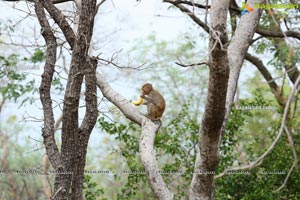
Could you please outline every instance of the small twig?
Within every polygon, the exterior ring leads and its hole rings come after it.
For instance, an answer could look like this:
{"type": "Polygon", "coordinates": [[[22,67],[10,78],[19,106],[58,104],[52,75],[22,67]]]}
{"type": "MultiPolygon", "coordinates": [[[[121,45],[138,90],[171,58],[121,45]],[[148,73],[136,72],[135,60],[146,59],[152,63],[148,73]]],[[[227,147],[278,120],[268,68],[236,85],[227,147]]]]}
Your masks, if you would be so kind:
{"type": "Polygon", "coordinates": [[[122,69],[129,69],[142,70],[146,69],[149,67],[144,67],[144,68],[142,67],[146,65],[146,62],[136,67],[121,66],[118,64],[112,61],[115,59],[113,58],[109,60],[101,58],[98,57],[97,60],[105,62],[106,65],[107,63],[107,65],[111,64],[116,67],[122,69]]]}
{"type": "Polygon", "coordinates": [[[62,187],[60,187],[53,196],[53,197],[50,198],[54,200],[55,198],[61,190],[66,190],[62,187]]]}
{"type": "Polygon", "coordinates": [[[185,64],[176,62],[174,63],[182,67],[188,67],[197,66],[204,65],[208,65],[208,63],[207,62],[203,62],[190,64],[185,64]]]}
{"type": "Polygon", "coordinates": [[[289,177],[296,165],[296,161],[295,160],[287,175],[284,181],[284,182],[279,188],[274,191],[274,192],[278,192],[285,186],[287,182],[289,177]]]}
{"type": "Polygon", "coordinates": [[[288,73],[298,68],[296,67],[298,66],[295,66],[287,70],[282,74],[277,77],[276,77],[271,80],[266,81],[269,83],[270,82],[274,82],[275,80],[283,77],[288,73]]]}
{"type": "Polygon", "coordinates": [[[296,113],[297,109],[298,101],[298,96],[300,88],[300,87],[298,87],[296,92],[295,99],[294,107],[293,112],[292,118],[295,118],[296,113]]]}
{"type": "Polygon", "coordinates": [[[95,14],[97,14],[100,6],[107,0],[102,0],[101,2],[97,4],[96,9],[96,10],[95,14]]]}
{"type": "Polygon", "coordinates": [[[292,150],[294,159],[296,162],[297,163],[298,161],[297,154],[294,143],[293,139],[288,129],[287,128],[286,126],[284,129],[287,135],[288,140],[292,150]]]}
{"type": "Polygon", "coordinates": [[[254,39],[250,42],[250,46],[251,45],[257,41],[262,38],[265,38],[262,36],[258,36],[258,37],[254,39]]]}

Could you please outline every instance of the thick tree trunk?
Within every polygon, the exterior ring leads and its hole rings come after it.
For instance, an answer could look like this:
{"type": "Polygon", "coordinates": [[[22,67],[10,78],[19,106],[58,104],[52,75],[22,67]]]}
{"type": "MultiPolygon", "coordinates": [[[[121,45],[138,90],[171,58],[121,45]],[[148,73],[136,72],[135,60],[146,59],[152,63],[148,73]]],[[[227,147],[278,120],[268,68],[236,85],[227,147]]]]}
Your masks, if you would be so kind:
{"type": "Polygon", "coordinates": [[[210,46],[209,65],[210,69],[209,80],[208,93],[204,116],[203,116],[199,139],[199,149],[196,158],[195,168],[190,190],[190,199],[195,200],[209,200],[213,199],[214,193],[213,181],[216,168],[219,162],[219,143],[221,136],[221,130],[225,114],[225,110],[227,86],[229,75],[229,64],[227,54],[227,48],[228,42],[226,28],[227,17],[229,5],[229,0],[216,1],[216,0],[211,3],[211,13],[210,46]]]}

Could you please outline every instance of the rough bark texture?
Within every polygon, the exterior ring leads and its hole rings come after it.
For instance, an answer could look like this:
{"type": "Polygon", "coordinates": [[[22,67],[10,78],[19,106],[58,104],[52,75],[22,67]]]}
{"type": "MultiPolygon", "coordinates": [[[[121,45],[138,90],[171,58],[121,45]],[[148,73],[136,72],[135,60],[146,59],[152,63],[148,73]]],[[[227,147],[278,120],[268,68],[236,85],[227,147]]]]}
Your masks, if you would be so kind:
{"type": "Polygon", "coordinates": [[[213,183],[214,173],[219,162],[219,142],[221,134],[221,129],[225,114],[225,108],[227,85],[229,74],[229,67],[227,55],[227,45],[228,41],[227,37],[226,26],[228,10],[230,1],[228,0],[218,1],[214,0],[211,5],[211,15],[210,46],[209,64],[210,68],[208,92],[206,105],[201,127],[199,139],[199,150],[196,156],[196,160],[193,177],[190,189],[190,199],[197,200],[208,200],[213,199],[214,191],[213,183]]]}
{"type": "Polygon", "coordinates": [[[57,171],[55,178],[53,199],[71,199],[78,200],[83,198],[82,193],[82,188],[87,147],[91,132],[96,122],[97,116],[96,72],[97,60],[89,56],[88,52],[93,31],[94,22],[94,18],[96,10],[96,0],[90,0],[82,1],[79,20],[78,30],[76,36],[61,12],[53,4],[53,2],[42,0],[41,1],[35,0],[36,13],[42,28],[42,33],[47,45],[47,50],[45,66],[40,89],[40,97],[42,102],[44,114],[44,123],[43,134],[45,146],[51,163],[57,171]],[[73,51],[69,75],[64,99],[62,125],[62,141],[61,152],[60,154],[55,142],[54,133],[54,121],[50,91],[56,60],[56,47],[57,49],[56,39],[53,34],[50,26],[45,16],[44,8],[48,11],[50,15],[60,27],[73,51]],[[84,118],[80,126],[78,120],[78,112],[81,88],[83,83],[83,79],[85,79],[85,96],[86,110],[84,118]]]}
{"type": "MultiPolygon", "coordinates": [[[[69,74],[64,101],[62,131],[62,146],[61,148],[62,162],[65,167],[65,172],[71,174],[60,174],[56,177],[55,182],[62,183],[62,187],[66,189],[59,193],[59,198],[64,199],[66,194],[70,191],[71,195],[71,199],[82,199],[82,187],[87,147],[90,134],[92,129],[96,123],[97,115],[96,79],[96,61],[87,55],[92,34],[96,4],[96,0],[85,0],[82,4],[79,22],[79,26],[72,55],[71,68],[69,74]],[[85,75],[86,85],[86,114],[80,128],[78,122],[78,109],[82,82],[85,75]]],[[[61,186],[55,185],[55,191],[59,190],[61,186]]]]}
{"type": "Polygon", "coordinates": [[[40,91],[40,98],[42,103],[44,116],[44,126],[42,129],[42,135],[44,139],[44,144],[46,148],[47,154],[55,170],[62,170],[62,166],[60,157],[57,145],[55,141],[54,132],[55,131],[54,126],[54,119],[52,107],[52,102],[50,92],[51,84],[53,77],[56,60],[56,52],[57,44],[56,39],[46,18],[42,5],[37,0],[35,3],[35,11],[37,15],[40,24],[42,28],[42,34],[46,42],[47,47],[46,54],[46,58],[41,84],[39,89],[40,91]]]}

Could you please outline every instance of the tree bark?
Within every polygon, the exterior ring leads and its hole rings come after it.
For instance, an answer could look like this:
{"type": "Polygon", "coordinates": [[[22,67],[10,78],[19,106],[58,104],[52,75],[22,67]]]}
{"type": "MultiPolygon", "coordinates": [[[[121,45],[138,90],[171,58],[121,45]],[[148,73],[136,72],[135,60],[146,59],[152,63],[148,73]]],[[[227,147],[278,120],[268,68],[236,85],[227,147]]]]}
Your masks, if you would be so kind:
{"type": "MultiPolygon", "coordinates": [[[[226,100],[226,113],[224,122],[223,127],[224,132],[226,125],[229,116],[236,91],[237,86],[241,68],[245,57],[256,29],[262,12],[260,9],[255,9],[254,11],[242,16],[232,39],[228,48],[228,56],[230,68],[230,75],[228,84],[228,88],[226,100]]],[[[259,3],[263,4],[266,0],[261,0],[258,2],[251,0],[247,2],[250,4],[259,3]]]]}
{"type": "Polygon", "coordinates": [[[78,31],[76,36],[61,12],[53,5],[53,2],[42,0],[41,1],[35,0],[36,13],[42,28],[42,33],[47,45],[47,50],[45,66],[40,89],[40,93],[44,114],[44,122],[43,135],[47,153],[49,157],[50,161],[57,173],[55,178],[53,199],[72,199],[77,200],[83,198],[82,191],[85,162],[89,137],[96,122],[97,116],[96,72],[97,60],[89,56],[88,52],[93,31],[96,8],[96,0],[90,0],[82,1],[79,19],[78,31]],[[56,50],[57,46],[56,39],[47,20],[44,11],[44,7],[59,26],[64,34],[70,46],[73,50],[70,70],[64,98],[62,125],[62,141],[61,152],[60,154],[55,142],[54,133],[54,121],[50,91],[56,60],[56,50]],[[80,126],[78,121],[79,113],[78,113],[81,89],[83,82],[85,78],[85,97],[86,109],[84,118],[80,126]]]}
{"type": "Polygon", "coordinates": [[[156,123],[154,123],[149,119],[145,117],[143,118],[142,129],[142,133],[139,144],[139,149],[141,157],[141,160],[145,168],[147,178],[151,188],[155,195],[157,199],[162,200],[171,200],[173,199],[173,195],[168,189],[159,171],[158,162],[157,164],[156,158],[156,154],[154,148],[154,142],[156,134],[160,126],[160,121],[156,123]]]}
{"type": "Polygon", "coordinates": [[[225,114],[225,107],[227,86],[229,75],[229,63],[227,55],[227,46],[228,41],[226,27],[228,10],[230,2],[229,0],[218,1],[214,0],[211,4],[210,43],[209,68],[210,66],[209,82],[207,100],[200,130],[199,137],[199,147],[196,159],[193,178],[190,189],[190,199],[195,200],[210,200],[214,198],[214,193],[213,180],[216,168],[219,162],[219,142],[221,135],[221,129],[225,114]]]}

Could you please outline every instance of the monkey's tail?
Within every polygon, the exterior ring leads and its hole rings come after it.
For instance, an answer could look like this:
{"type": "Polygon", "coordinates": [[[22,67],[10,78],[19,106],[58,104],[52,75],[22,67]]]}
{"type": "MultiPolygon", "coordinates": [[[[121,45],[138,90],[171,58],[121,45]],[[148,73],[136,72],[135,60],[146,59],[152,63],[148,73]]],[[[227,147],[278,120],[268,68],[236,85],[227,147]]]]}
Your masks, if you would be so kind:
{"type": "Polygon", "coordinates": [[[157,135],[157,133],[160,128],[162,124],[162,121],[159,119],[153,119],[155,120],[151,119],[155,124],[159,124],[158,129],[157,127],[156,133],[157,135]]]}
{"type": "Polygon", "coordinates": [[[160,118],[154,118],[147,115],[144,116],[152,120],[155,124],[159,123],[159,126],[156,132],[157,133],[162,124],[162,122],[160,118]]]}

